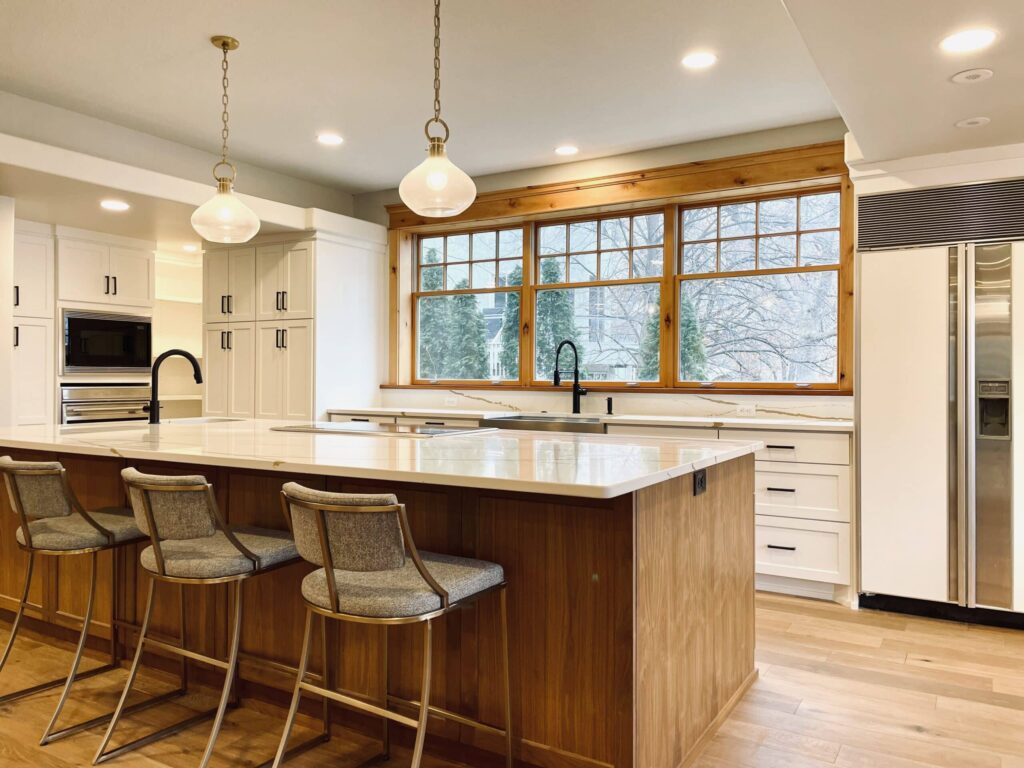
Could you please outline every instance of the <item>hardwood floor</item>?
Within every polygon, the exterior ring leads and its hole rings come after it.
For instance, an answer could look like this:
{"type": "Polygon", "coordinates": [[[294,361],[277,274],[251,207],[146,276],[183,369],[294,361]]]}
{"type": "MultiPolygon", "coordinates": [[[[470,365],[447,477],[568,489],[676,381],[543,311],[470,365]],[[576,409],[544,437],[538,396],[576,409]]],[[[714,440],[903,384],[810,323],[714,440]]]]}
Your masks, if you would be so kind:
{"type": "MultiPolygon", "coordinates": [[[[704,768],[1024,768],[1024,632],[979,627],[872,612],[855,612],[827,603],[763,594],[757,600],[757,656],[760,678],[693,766],[704,768]]],[[[89,765],[98,735],[83,734],[41,749],[36,744],[58,694],[48,693],[0,708],[0,765],[60,768],[89,765]]],[[[279,713],[246,710],[229,714],[213,765],[252,766],[271,756],[283,721],[279,713]]],[[[0,681],[5,691],[62,670],[70,657],[70,648],[23,637],[0,681]]],[[[198,727],[118,760],[113,764],[149,768],[191,768],[198,762],[208,730],[198,727]]],[[[374,754],[375,742],[346,732],[326,747],[295,759],[290,765],[305,768],[330,764],[347,768],[374,754]]],[[[86,680],[65,713],[69,723],[112,708],[124,675],[86,680]]],[[[181,716],[185,708],[174,706],[144,712],[126,720],[118,738],[126,740],[181,716]]],[[[165,690],[167,683],[147,675],[142,682],[149,691],[165,690]]],[[[408,753],[397,752],[387,767],[407,766],[408,753]]],[[[453,763],[428,759],[428,768],[465,768],[453,763]]]]}

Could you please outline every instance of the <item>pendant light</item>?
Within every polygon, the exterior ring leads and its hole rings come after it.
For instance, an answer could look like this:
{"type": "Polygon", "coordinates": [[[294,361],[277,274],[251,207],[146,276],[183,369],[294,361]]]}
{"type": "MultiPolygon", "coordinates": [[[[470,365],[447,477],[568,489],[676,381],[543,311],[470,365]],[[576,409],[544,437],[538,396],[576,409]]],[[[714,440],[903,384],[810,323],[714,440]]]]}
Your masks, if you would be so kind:
{"type": "Polygon", "coordinates": [[[190,218],[193,229],[207,241],[223,243],[243,243],[249,241],[260,231],[260,221],[256,214],[233,193],[233,185],[236,175],[236,168],[228,159],[229,114],[228,109],[228,52],[239,47],[238,39],[226,36],[211,37],[211,43],[223,52],[222,67],[222,143],[221,160],[213,167],[213,174],[217,184],[217,194],[197,209],[190,218]],[[222,175],[222,169],[230,170],[230,175],[222,175]]]}
{"type": "Polygon", "coordinates": [[[399,194],[403,202],[416,214],[426,217],[442,217],[455,215],[467,209],[476,198],[476,187],[473,181],[467,174],[452,163],[447,156],[446,146],[450,133],[447,123],[441,118],[440,89],[440,0],[434,1],[434,116],[427,121],[424,130],[429,143],[427,159],[407,174],[399,185],[399,194]],[[431,136],[431,124],[443,129],[443,136],[431,136]]]}

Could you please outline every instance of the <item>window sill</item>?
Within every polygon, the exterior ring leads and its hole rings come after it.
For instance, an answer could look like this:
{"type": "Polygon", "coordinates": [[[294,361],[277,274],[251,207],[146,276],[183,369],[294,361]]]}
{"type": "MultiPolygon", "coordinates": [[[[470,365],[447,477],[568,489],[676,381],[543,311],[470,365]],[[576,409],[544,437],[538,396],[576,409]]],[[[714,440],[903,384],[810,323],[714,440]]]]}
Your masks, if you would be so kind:
{"type": "MultiPolygon", "coordinates": [[[[718,386],[714,387],[664,387],[656,385],[645,385],[629,386],[621,384],[609,384],[580,382],[589,392],[595,394],[599,392],[618,393],[697,394],[702,395],[717,394],[721,395],[842,396],[853,396],[852,389],[812,387],[806,388],[780,387],[763,387],[759,388],[718,386]]],[[[437,390],[441,391],[464,390],[478,390],[532,392],[571,392],[571,386],[531,385],[525,386],[517,382],[511,382],[507,384],[495,384],[487,382],[443,382],[435,384],[427,383],[405,384],[382,384],[379,389],[390,390],[437,390]]]]}

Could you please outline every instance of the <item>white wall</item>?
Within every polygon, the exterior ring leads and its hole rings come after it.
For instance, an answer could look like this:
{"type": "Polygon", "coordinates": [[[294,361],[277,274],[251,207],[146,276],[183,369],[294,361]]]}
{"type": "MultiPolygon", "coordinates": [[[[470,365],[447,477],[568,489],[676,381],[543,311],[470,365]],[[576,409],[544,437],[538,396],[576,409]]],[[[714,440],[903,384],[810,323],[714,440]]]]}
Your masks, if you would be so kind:
{"type": "MultiPolygon", "coordinates": [[[[202,254],[172,254],[158,251],[156,255],[156,282],[153,312],[153,355],[175,348],[184,349],[202,361],[203,341],[202,293],[203,285],[202,254]]],[[[176,357],[166,360],[161,369],[161,396],[164,400],[162,413],[165,418],[201,415],[202,386],[194,382],[191,365],[185,359],[176,357]],[[170,397],[195,397],[195,400],[165,400],[170,397]]]]}

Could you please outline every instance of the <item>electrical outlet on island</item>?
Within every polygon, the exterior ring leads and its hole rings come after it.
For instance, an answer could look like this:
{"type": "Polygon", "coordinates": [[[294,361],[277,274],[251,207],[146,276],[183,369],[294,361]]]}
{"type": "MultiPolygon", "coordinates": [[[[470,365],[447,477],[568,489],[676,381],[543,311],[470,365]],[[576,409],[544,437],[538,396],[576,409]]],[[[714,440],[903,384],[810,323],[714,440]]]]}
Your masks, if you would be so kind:
{"type": "Polygon", "coordinates": [[[756,414],[756,404],[739,404],[736,409],[737,415],[741,417],[754,417],[756,414]]]}

